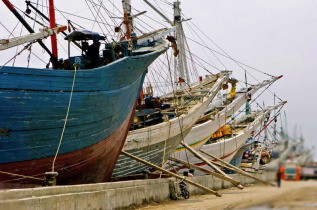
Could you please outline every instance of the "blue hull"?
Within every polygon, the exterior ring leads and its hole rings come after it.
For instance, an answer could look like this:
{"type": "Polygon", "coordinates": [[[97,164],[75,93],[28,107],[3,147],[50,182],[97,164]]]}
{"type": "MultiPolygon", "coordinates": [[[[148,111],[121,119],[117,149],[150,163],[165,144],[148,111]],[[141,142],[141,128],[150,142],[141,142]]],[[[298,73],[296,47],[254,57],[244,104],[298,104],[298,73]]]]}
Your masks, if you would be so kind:
{"type": "MultiPolygon", "coordinates": [[[[0,72],[0,155],[0,166],[5,165],[8,170],[8,164],[50,157],[55,155],[64,124],[74,75],[74,71],[9,67],[1,67],[0,72]]],[[[145,55],[126,57],[99,68],[88,70],[77,70],[73,96],[67,123],[59,155],[81,150],[96,144],[108,138],[127,120],[130,115],[140,91],[148,66],[163,52],[154,52],[145,55]]],[[[125,139],[117,139],[119,148],[123,145],[125,139]]],[[[5,177],[0,175],[0,183],[5,177]]],[[[19,171],[12,168],[12,172],[19,171]]]]}

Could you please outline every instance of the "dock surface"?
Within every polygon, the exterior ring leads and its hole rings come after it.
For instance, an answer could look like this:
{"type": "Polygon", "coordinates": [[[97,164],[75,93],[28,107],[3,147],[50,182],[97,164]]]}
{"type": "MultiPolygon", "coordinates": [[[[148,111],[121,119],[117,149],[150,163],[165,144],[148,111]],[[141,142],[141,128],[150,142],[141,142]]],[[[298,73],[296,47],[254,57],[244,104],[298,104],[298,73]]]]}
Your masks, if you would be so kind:
{"type": "Polygon", "coordinates": [[[254,185],[248,186],[241,190],[233,188],[221,190],[222,197],[217,197],[210,195],[201,195],[191,196],[188,200],[169,201],[159,204],[151,204],[139,209],[145,210],[149,209],[162,210],[171,209],[175,210],[192,209],[265,209],[317,209],[317,181],[284,182],[283,181],[281,188],[264,186],[265,185],[254,185]]]}

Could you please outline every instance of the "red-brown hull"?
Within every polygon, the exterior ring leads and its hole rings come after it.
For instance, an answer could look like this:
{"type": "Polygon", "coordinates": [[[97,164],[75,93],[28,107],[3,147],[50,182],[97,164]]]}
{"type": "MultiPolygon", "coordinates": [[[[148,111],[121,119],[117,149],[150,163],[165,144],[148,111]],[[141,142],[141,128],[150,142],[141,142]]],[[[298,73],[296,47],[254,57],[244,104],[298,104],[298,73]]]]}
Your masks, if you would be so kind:
{"type": "MultiPolygon", "coordinates": [[[[57,181],[57,185],[81,184],[104,182],[109,180],[125,141],[133,117],[135,106],[127,117],[127,118],[119,128],[107,138],[91,146],[72,152],[58,155],[55,165],[55,171],[58,172],[57,181]]],[[[46,158],[38,159],[27,161],[4,164],[1,165],[0,172],[9,172],[9,173],[40,178],[44,178],[44,173],[52,171],[52,161],[55,157],[48,157],[46,158]]],[[[17,176],[0,173],[0,188],[18,188],[39,186],[43,184],[43,181],[30,178],[24,178],[17,176]]]]}

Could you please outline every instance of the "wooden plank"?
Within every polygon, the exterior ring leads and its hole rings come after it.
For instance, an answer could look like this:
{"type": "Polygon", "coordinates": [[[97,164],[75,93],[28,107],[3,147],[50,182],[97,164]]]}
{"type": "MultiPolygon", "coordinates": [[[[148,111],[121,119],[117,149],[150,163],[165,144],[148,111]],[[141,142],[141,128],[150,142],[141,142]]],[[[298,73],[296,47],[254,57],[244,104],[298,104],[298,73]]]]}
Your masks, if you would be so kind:
{"type": "Polygon", "coordinates": [[[210,120],[210,118],[215,116],[219,111],[220,110],[216,110],[212,111],[212,112],[205,115],[197,120],[196,123],[197,124],[201,122],[206,122],[204,121],[210,120]]]}
{"type": "Polygon", "coordinates": [[[224,177],[223,175],[209,170],[199,166],[192,164],[176,158],[170,157],[169,160],[176,162],[177,162],[186,166],[189,167],[193,168],[197,170],[216,177],[224,180],[230,182],[231,180],[232,179],[228,179],[225,175],[224,177]]]}
{"type": "Polygon", "coordinates": [[[266,181],[250,174],[224,161],[214,156],[213,155],[202,150],[199,150],[199,151],[208,156],[222,163],[222,164],[217,163],[223,167],[227,168],[227,169],[238,173],[253,179],[267,185],[276,186],[276,184],[271,182],[266,181]]]}
{"type": "MultiPolygon", "coordinates": [[[[144,164],[148,165],[156,169],[166,173],[170,175],[179,179],[183,179],[183,177],[177,174],[171,172],[165,169],[151,163],[138,157],[131,154],[127,152],[123,151],[121,151],[121,153],[140,162],[144,164]]],[[[185,183],[186,181],[187,183],[202,189],[215,195],[219,197],[222,195],[217,192],[201,185],[190,180],[185,179],[185,183]]]]}
{"type": "Polygon", "coordinates": [[[232,178],[226,174],[220,169],[216,166],[210,161],[206,158],[204,157],[188,145],[184,142],[181,142],[182,145],[192,153],[198,158],[205,162],[206,164],[212,168],[217,172],[222,175],[226,177],[226,181],[227,181],[235,185],[237,188],[242,189],[243,189],[243,187],[240,183],[240,182],[232,178]]]}
{"type": "Polygon", "coordinates": [[[65,26],[62,26],[54,28],[46,29],[45,29],[39,32],[26,35],[18,37],[15,37],[10,39],[0,40],[0,51],[4,50],[20,45],[34,41],[35,41],[39,39],[43,39],[48,37],[52,35],[66,30],[68,28],[65,26]]]}

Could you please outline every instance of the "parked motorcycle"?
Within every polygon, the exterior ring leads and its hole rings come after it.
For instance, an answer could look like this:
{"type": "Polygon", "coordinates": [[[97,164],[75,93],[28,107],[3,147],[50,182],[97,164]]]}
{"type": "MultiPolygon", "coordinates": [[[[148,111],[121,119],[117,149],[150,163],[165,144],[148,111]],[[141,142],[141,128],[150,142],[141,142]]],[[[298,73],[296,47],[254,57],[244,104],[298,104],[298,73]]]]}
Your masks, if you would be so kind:
{"type": "Polygon", "coordinates": [[[186,199],[188,199],[190,196],[188,189],[187,191],[187,186],[185,182],[185,177],[183,177],[183,178],[179,183],[179,187],[181,192],[181,196],[185,198],[186,199]]]}

